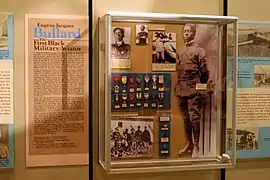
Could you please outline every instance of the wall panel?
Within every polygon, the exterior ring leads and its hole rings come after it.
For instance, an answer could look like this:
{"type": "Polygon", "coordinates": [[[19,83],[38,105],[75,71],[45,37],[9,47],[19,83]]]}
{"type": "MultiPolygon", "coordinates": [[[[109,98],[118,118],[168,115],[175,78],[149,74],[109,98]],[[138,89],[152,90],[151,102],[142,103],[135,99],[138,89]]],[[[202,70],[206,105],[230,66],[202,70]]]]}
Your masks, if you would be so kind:
{"type": "Polygon", "coordinates": [[[9,0],[7,1],[1,1],[0,12],[9,12],[14,13],[14,79],[15,83],[14,86],[14,103],[15,113],[14,117],[15,131],[15,168],[12,170],[6,170],[4,169],[0,170],[0,180],[57,180],[63,179],[68,180],[88,180],[88,166],[80,167],[66,167],[30,168],[26,169],[25,164],[25,120],[24,79],[24,15],[27,14],[55,14],[88,15],[87,4],[87,0],[48,0],[44,1],[28,0],[9,0]]]}
{"type": "MultiPolygon", "coordinates": [[[[229,0],[229,7],[228,11],[229,15],[239,16],[239,21],[263,21],[268,22],[270,21],[269,10],[269,0],[245,1],[247,0],[229,0]]],[[[236,168],[235,169],[231,169],[227,171],[227,180],[235,180],[239,179],[252,180],[256,179],[265,180],[269,180],[270,170],[270,160],[266,158],[266,159],[243,160],[239,160],[236,168]]]]}

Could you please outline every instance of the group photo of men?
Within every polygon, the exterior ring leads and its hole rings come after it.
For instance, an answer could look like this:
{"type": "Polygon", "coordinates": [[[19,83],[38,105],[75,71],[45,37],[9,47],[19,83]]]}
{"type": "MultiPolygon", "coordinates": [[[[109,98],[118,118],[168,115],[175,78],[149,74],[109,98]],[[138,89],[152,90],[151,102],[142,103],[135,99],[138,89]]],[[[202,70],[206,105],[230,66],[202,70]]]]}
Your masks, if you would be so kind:
{"type": "MultiPolygon", "coordinates": [[[[249,130],[239,130],[238,128],[236,138],[236,150],[257,150],[259,148],[258,145],[258,137],[256,133],[249,130]]],[[[227,149],[230,150],[231,150],[232,146],[232,134],[230,129],[228,130],[227,131],[227,149]]]]}
{"type": "Polygon", "coordinates": [[[133,121],[135,122],[127,121],[121,121],[123,122],[117,121],[119,122],[112,122],[111,137],[111,157],[114,158],[140,157],[151,156],[152,156],[153,140],[153,122],[143,122],[133,121]]]}

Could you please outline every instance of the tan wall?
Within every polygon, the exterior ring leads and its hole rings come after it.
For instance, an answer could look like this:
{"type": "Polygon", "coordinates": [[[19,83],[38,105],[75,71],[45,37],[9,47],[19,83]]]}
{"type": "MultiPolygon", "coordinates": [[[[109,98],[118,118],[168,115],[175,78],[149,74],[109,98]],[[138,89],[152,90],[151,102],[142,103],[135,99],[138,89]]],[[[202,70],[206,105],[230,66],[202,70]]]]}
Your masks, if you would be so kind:
{"type": "MultiPolygon", "coordinates": [[[[245,21],[270,21],[269,10],[269,0],[259,0],[255,1],[239,0],[230,0],[229,9],[229,15],[231,15],[238,16],[240,21],[242,20],[245,21]]],[[[259,159],[255,160],[239,160],[237,166],[237,168],[233,169],[227,171],[227,180],[236,180],[240,179],[251,180],[269,180],[270,178],[270,163],[269,159],[259,159]]]]}
{"type": "MultiPolygon", "coordinates": [[[[167,1],[161,0],[116,0],[112,1],[104,0],[94,0],[94,8],[95,22],[97,19],[97,17],[101,15],[107,11],[133,11],[148,12],[171,13],[180,13],[199,14],[220,15],[222,7],[218,0],[165,0],[167,1]]],[[[125,179],[134,180],[162,180],[166,179],[175,180],[183,179],[196,180],[219,180],[219,171],[210,171],[188,172],[162,173],[133,174],[131,175],[106,175],[97,163],[98,159],[97,154],[98,151],[97,146],[97,135],[95,132],[94,137],[94,147],[95,145],[94,154],[94,173],[94,180],[127,180],[125,179]]],[[[97,126],[97,123],[95,120],[94,124],[95,130],[97,126]]],[[[93,70],[97,73],[97,67],[93,70]]],[[[97,89],[93,90],[97,92],[97,89]]]]}
{"type": "Polygon", "coordinates": [[[15,168],[12,170],[0,170],[0,180],[63,180],[88,180],[88,167],[68,167],[46,168],[31,168],[26,169],[25,164],[25,130],[24,85],[24,15],[32,13],[39,14],[37,13],[50,14],[66,14],[87,15],[87,0],[47,0],[43,1],[37,0],[1,0],[0,12],[14,12],[14,47],[15,89],[15,119],[14,117],[15,125],[15,168]]]}

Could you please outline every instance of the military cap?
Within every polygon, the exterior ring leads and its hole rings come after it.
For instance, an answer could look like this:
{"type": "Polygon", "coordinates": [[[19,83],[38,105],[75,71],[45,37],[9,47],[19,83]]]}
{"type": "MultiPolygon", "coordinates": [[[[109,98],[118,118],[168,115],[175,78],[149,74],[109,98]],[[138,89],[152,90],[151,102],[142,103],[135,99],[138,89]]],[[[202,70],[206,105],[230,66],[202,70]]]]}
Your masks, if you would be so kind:
{"type": "Polygon", "coordinates": [[[114,28],[113,32],[115,33],[116,30],[120,30],[124,35],[125,32],[124,28],[117,27],[115,28],[114,28]]]}

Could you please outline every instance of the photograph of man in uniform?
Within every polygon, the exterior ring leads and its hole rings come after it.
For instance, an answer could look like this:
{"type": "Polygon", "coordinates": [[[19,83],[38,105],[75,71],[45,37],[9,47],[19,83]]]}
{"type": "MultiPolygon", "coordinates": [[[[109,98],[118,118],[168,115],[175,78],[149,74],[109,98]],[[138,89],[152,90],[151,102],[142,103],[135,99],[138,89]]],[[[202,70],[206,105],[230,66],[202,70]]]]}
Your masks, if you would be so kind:
{"type": "Polygon", "coordinates": [[[185,24],[183,34],[185,44],[183,48],[178,55],[178,60],[176,64],[177,78],[176,91],[176,95],[179,100],[179,104],[182,116],[184,121],[185,131],[187,141],[184,147],[178,151],[179,155],[186,153],[192,153],[192,157],[197,157],[199,154],[200,127],[202,119],[203,111],[203,104],[206,94],[205,92],[196,90],[196,84],[204,84],[208,83],[210,73],[207,64],[207,55],[205,50],[197,44],[195,42],[196,26],[192,24],[185,24]]]}
{"type": "Polygon", "coordinates": [[[129,28],[115,27],[114,29],[113,27],[113,32],[111,49],[112,56],[111,54],[112,59],[130,59],[130,48],[131,50],[130,41],[130,33],[131,29],[129,28]]]}
{"type": "Polygon", "coordinates": [[[144,45],[148,44],[148,32],[147,25],[136,25],[136,44],[140,45],[144,45]]]}

